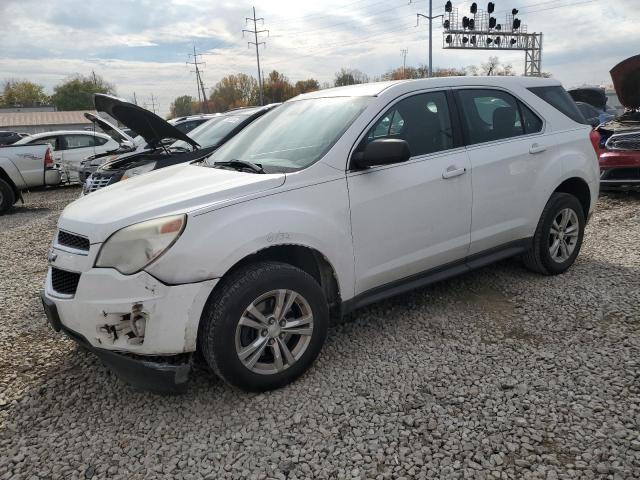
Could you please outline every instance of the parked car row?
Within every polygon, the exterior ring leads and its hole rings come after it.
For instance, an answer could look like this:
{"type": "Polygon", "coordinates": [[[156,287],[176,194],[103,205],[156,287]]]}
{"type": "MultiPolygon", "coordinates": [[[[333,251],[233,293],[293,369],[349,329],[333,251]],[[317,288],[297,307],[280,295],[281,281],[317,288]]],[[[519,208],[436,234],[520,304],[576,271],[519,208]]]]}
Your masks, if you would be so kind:
{"type": "Polygon", "coordinates": [[[592,89],[585,89],[581,92],[571,92],[574,99],[580,98],[591,103],[595,107],[599,107],[600,115],[605,108],[607,112],[606,119],[601,117],[595,126],[599,135],[598,152],[600,167],[600,186],[602,190],[635,190],[640,189],[640,55],[625,60],[614,67],[610,72],[618,101],[624,108],[624,113],[615,116],[607,114],[613,110],[606,105],[608,97],[604,90],[592,89]]]}
{"type": "Polygon", "coordinates": [[[20,133],[12,131],[0,131],[0,146],[10,145],[29,135],[25,133],[20,133]]]}
{"type": "Polygon", "coordinates": [[[529,77],[452,77],[356,85],[304,94],[275,107],[226,113],[166,146],[161,140],[178,135],[171,126],[114,97],[96,96],[96,105],[142,136],[150,147],[115,159],[118,181],[81,197],[63,210],[51,250],[42,300],[50,325],[91,350],[127,381],[158,390],[184,387],[196,352],[224,381],[249,391],[278,388],[298,378],[313,364],[325,341],[330,316],[339,316],[369,303],[512,256],[521,256],[528,269],[551,276],[568,270],[580,251],[585,225],[595,205],[599,192],[598,133],[585,123],[573,100],[556,80],[529,77]],[[129,155],[151,172],[128,175],[139,163],[126,163],[129,155]],[[181,163],[160,169],[165,161],[181,163]]]}

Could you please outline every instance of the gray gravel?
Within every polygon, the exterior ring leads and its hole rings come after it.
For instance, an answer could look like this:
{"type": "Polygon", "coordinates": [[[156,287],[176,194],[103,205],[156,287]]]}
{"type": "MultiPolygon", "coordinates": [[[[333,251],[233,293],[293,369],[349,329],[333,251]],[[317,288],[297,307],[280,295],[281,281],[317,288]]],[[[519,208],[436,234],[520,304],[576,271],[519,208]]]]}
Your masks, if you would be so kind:
{"type": "Polygon", "coordinates": [[[319,361],[300,381],[279,391],[257,395],[238,392],[204,372],[197,372],[185,396],[161,396],[133,391],[108,372],[96,359],[48,329],[37,297],[46,268],[45,256],[60,208],[79,193],[76,188],[30,194],[27,205],[0,220],[0,479],[45,478],[352,478],[493,478],[542,479],[581,478],[638,479],[640,470],[640,195],[612,195],[601,199],[576,266],[563,276],[548,278],[528,273],[515,259],[361,310],[333,329],[319,361]]]}

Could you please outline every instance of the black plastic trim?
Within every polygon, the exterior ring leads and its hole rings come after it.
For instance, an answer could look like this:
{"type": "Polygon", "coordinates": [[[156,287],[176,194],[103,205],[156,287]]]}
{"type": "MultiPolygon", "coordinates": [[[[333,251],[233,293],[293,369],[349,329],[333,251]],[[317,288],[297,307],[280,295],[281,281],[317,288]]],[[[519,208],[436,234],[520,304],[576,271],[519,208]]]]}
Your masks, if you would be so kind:
{"type": "Polygon", "coordinates": [[[346,314],[369,304],[444,280],[525,252],[531,246],[532,238],[526,238],[505,244],[441,266],[382,285],[361,293],[342,303],[342,315],[346,314]]]}

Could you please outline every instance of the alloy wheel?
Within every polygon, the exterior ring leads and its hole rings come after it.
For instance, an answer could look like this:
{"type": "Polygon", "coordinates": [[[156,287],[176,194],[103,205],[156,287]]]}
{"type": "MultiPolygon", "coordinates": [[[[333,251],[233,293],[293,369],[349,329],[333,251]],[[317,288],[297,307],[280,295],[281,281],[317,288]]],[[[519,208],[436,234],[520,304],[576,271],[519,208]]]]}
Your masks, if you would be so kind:
{"type": "Polygon", "coordinates": [[[549,235],[549,252],[552,259],[558,263],[562,263],[571,257],[576,247],[578,240],[580,227],[578,217],[575,211],[570,208],[565,208],[558,212],[551,225],[549,235]]]}
{"type": "Polygon", "coordinates": [[[238,357],[246,368],[255,373],[268,375],[279,373],[290,367],[302,356],[309,346],[313,332],[313,316],[311,308],[307,300],[297,292],[287,289],[279,289],[270,291],[256,298],[244,311],[236,327],[235,344],[238,357]]]}

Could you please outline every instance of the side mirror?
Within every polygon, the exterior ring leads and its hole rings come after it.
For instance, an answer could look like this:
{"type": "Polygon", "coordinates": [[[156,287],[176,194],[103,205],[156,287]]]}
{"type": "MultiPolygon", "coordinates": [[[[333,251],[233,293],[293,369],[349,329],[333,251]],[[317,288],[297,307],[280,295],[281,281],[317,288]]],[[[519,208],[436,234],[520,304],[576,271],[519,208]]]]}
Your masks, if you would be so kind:
{"type": "Polygon", "coordinates": [[[353,156],[353,160],[356,166],[361,169],[367,168],[380,165],[385,165],[399,163],[407,161],[411,156],[409,145],[405,140],[397,139],[386,139],[376,139],[367,144],[363,152],[360,152],[353,156]]]}

